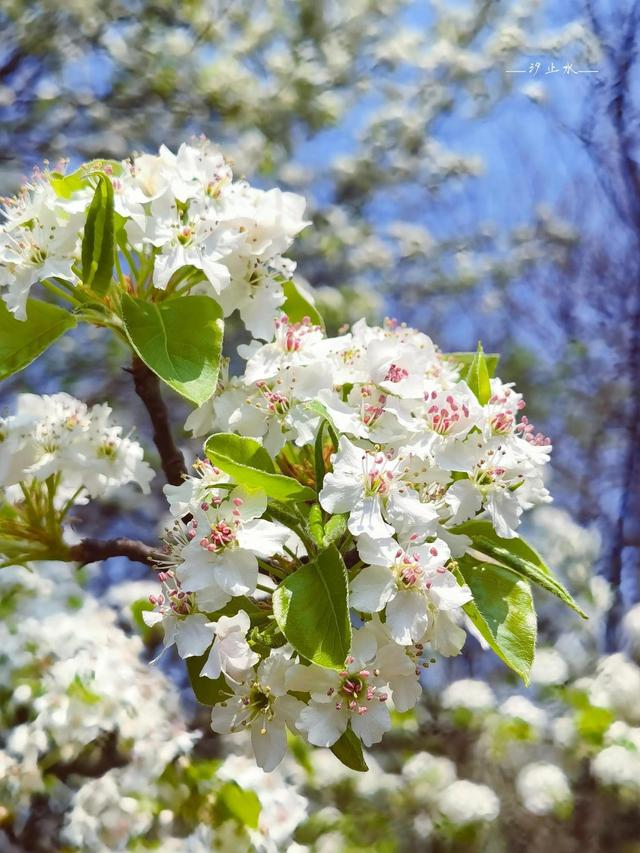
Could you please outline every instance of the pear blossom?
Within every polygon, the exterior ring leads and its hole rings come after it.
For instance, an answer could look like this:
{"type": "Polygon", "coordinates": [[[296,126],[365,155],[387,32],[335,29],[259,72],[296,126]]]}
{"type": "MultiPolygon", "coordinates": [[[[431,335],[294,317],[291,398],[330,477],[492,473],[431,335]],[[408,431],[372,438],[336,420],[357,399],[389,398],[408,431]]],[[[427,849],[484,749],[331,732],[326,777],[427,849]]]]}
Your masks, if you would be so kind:
{"type": "MultiPolygon", "coordinates": [[[[364,629],[355,633],[351,653],[345,661],[345,669],[341,671],[329,670],[313,664],[309,666],[299,665],[292,669],[288,678],[289,690],[310,692],[310,702],[302,711],[297,722],[297,728],[305,734],[311,744],[326,747],[333,745],[346,730],[348,725],[367,747],[379,742],[391,724],[387,702],[389,695],[388,676],[398,670],[398,661],[388,661],[387,671],[383,672],[376,657],[377,645],[374,637],[364,629]]],[[[405,668],[404,658],[400,664],[400,673],[405,668]]]]}
{"type": "Polygon", "coordinates": [[[271,771],[280,763],[286,753],[286,728],[295,731],[295,722],[304,705],[301,701],[288,693],[287,674],[294,665],[290,658],[290,652],[286,649],[273,649],[268,657],[240,683],[233,683],[227,699],[212,708],[212,729],[219,733],[234,733],[250,730],[252,745],[258,765],[265,771],[271,771]]]}
{"type": "Polygon", "coordinates": [[[146,625],[150,627],[161,624],[164,631],[163,646],[167,648],[175,643],[180,657],[185,658],[202,655],[210,645],[214,635],[214,626],[204,613],[197,612],[194,596],[184,591],[172,570],[165,572],[160,572],[158,577],[162,585],[162,593],[152,594],[148,598],[155,609],[143,611],[142,616],[146,625]]]}
{"type": "Polygon", "coordinates": [[[230,477],[206,459],[199,458],[194,461],[192,466],[194,474],[178,485],[167,484],[162,488],[168,502],[170,513],[175,517],[180,517],[188,514],[191,505],[199,505],[208,499],[221,499],[225,494],[224,490],[215,488],[219,484],[228,484],[230,477]]]}
{"type": "Polygon", "coordinates": [[[0,290],[8,308],[20,321],[27,318],[26,303],[32,287],[39,281],[55,277],[71,282],[76,279],[72,268],[76,257],[79,240],[79,234],[84,223],[84,207],[75,213],[69,213],[41,172],[36,172],[32,183],[15,199],[5,200],[3,212],[5,221],[0,226],[0,290]]]}
{"type": "Polygon", "coordinates": [[[275,320],[274,326],[273,341],[259,347],[249,355],[242,380],[248,386],[257,382],[272,379],[286,370],[301,368],[316,361],[314,349],[323,336],[322,327],[313,325],[308,317],[298,323],[291,323],[285,314],[275,320]]]}
{"type": "Polygon", "coordinates": [[[87,496],[98,497],[130,482],[136,483],[144,493],[149,493],[149,484],[155,473],[144,460],[142,446],[123,434],[123,430],[111,420],[111,407],[101,403],[90,408],[67,393],[61,392],[53,395],[22,394],[18,396],[14,414],[0,420],[0,438],[4,446],[0,468],[0,486],[12,486],[21,481],[44,481],[53,474],[58,477],[57,499],[60,503],[72,497],[75,502],[82,502],[87,496]]]}
{"type": "Polygon", "coordinates": [[[179,522],[166,535],[167,552],[166,565],[174,568],[176,576],[184,588],[197,595],[201,607],[209,612],[220,609],[234,596],[254,593],[258,579],[258,557],[268,558],[279,552],[289,536],[289,530],[281,525],[261,519],[267,505],[266,494],[257,491],[253,492],[236,487],[224,499],[214,496],[194,508],[194,517],[186,527],[179,522]]]}
{"type": "Polygon", "coordinates": [[[443,816],[455,826],[462,826],[476,822],[492,822],[498,817],[500,810],[500,802],[494,791],[486,785],[477,784],[466,780],[456,780],[447,788],[443,791],[439,798],[438,805],[443,816]]]}
{"type": "Polygon", "coordinates": [[[431,459],[437,464],[441,464],[438,452],[447,447],[457,448],[456,442],[463,440],[472,428],[476,426],[481,416],[481,409],[476,398],[464,381],[460,381],[451,387],[441,388],[430,383],[423,392],[419,400],[398,399],[390,402],[389,407],[395,414],[398,420],[412,438],[410,439],[412,452],[422,459],[431,459]]]}
{"type": "Polygon", "coordinates": [[[571,807],[572,795],[568,779],[562,769],[556,765],[546,762],[539,762],[526,765],[519,771],[516,781],[516,787],[518,794],[526,809],[536,815],[561,814],[571,807]]]}
{"type": "MultiPolygon", "coordinates": [[[[128,635],[119,625],[118,615],[80,585],[77,569],[73,564],[40,562],[29,568],[11,566],[0,571],[0,592],[4,609],[0,632],[3,653],[0,660],[3,688],[3,745],[0,751],[0,791],[6,824],[35,813],[35,798],[46,792],[54,801],[61,834],[48,842],[51,847],[70,846],[80,849],[118,849],[152,824],[148,802],[172,808],[171,794],[158,780],[179,756],[187,761],[199,734],[191,731],[176,687],[158,667],[148,667],[140,637],[128,635]],[[89,752],[104,755],[110,744],[126,744],[126,759],[95,778],[79,773],[58,777],[55,767],[79,761],[89,752]]],[[[8,836],[0,833],[0,847],[8,836]]],[[[89,568],[88,573],[95,576],[98,570],[89,568]]]]}
{"type": "MultiPolygon", "coordinates": [[[[524,401],[513,386],[493,377],[488,401],[464,362],[444,355],[425,333],[390,319],[377,327],[361,320],[329,337],[313,306],[313,296],[291,279],[296,266],[285,254],[305,226],[303,198],[276,188],[263,190],[237,180],[219,148],[202,139],[121,162],[94,161],[67,177],[58,172],[39,173],[16,201],[8,203],[0,235],[0,290],[10,310],[23,320],[27,296],[37,279],[81,307],[77,316],[100,314],[100,324],[126,331],[140,358],[166,379],[152,356],[134,341],[128,299],[160,304],[163,312],[193,294],[213,300],[225,317],[238,312],[252,339],[237,349],[246,367],[230,377],[231,356],[222,358],[209,387],[198,387],[199,408],[188,416],[186,427],[195,434],[232,433],[227,453],[194,462],[192,471],[164,488],[171,520],[162,538],[162,551],[119,541],[113,552],[130,551],[156,567],[161,590],[150,595],[144,622],[164,629],[164,647],[175,646],[181,659],[203,659],[195,676],[212,681],[212,728],[218,732],[249,732],[258,764],[270,772],[285,755],[287,727],[315,746],[332,747],[347,731],[367,746],[379,742],[391,723],[389,707],[408,712],[419,701],[425,652],[458,655],[466,639],[464,608],[473,598],[469,587],[458,582],[452,558],[481,559],[469,521],[488,521],[497,537],[515,538],[524,511],[550,499],[542,476],[552,448],[523,415],[524,401]],[[117,256],[100,287],[85,275],[84,224],[98,174],[117,215],[117,256]],[[305,636],[301,600],[309,611],[310,636],[305,636]],[[325,630],[335,631],[335,644],[323,648],[325,630]],[[320,647],[334,668],[318,666],[320,647]]],[[[140,445],[113,422],[109,405],[88,406],[64,393],[45,397],[21,395],[15,413],[0,421],[0,486],[3,490],[2,539],[8,560],[25,561],[32,555],[86,556],[95,540],[68,545],[64,518],[72,506],[134,482],[147,493],[152,475],[140,445]]],[[[77,800],[71,838],[89,838],[94,809],[116,810],[117,787],[109,779],[77,800]]],[[[634,665],[611,660],[589,687],[615,704],[629,699],[615,674],[634,665]]],[[[444,707],[489,708],[494,696],[467,696],[473,681],[445,689],[444,707]]],[[[457,824],[454,784],[441,794],[444,819],[457,824]]],[[[37,763],[39,740],[32,737],[30,763],[37,763]]],[[[75,670],[61,663],[56,674],[62,681],[75,670]]],[[[372,240],[365,249],[379,254],[383,249],[372,240]]],[[[370,790],[394,787],[388,778],[370,790]]]]}
{"type": "Polygon", "coordinates": [[[79,263],[86,212],[94,195],[96,171],[102,174],[112,183],[114,208],[122,221],[128,256],[150,264],[152,286],[164,291],[188,280],[188,292],[205,294],[219,302],[226,317],[236,309],[253,335],[268,341],[284,297],[282,281],[291,277],[296,265],[283,256],[299,232],[310,223],[304,219],[305,200],[300,196],[274,188],[265,191],[233,179],[233,172],[218,148],[203,137],[181,145],[175,154],[162,145],[157,155],[142,154],[121,162],[96,161],[82,166],[69,184],[60,172],[38,171],[16,199],[4,200],[4,221],[0,226],[0,292],[9,309],[20,321],[26,319],[26,302],[34,283],[51,278],[67,283],[71,291],[82,285],[79,263]]]}
{"type": "Polygon", "coordinates": [[[465,709],[475,712],[483,712],[489,710],[495,706],[496,700],[492,689],[488,684],[478,679],[460,679],[449,684],[442,695],[442,707],[449,709],[465,709]]]}
{"type": "Polygon", "coordinates": [[[488,514],[498,535],[503,538],[514,538],[522,512],[533,505],[528,493],[534,484],[536,502],[543,502],[550,499],[530,461],[523,455],[517,452],[517,448],[500,438],[495,438],[486,443],[472,439],[454,451],[447,447],[449,455],[457,452],[459,470],[468,474],[468,478],[455,481],[448,490],[446,498],[452,510],[451,522],[458,523],[473,517],[483,509],[488,514]]]}
{"type": "Polygon", "coordinates": [[[230,283],[229,269],[219,261],[233,248],[232,237],[217,233],[220,229],[210,220],[207,203],[193,201],[189,206],[188,218],[182,216],[175,202],[163,196],[157,201],[151,203],[153,213],[144,239],[160,251],[155,258],[153,282],[155,287],[164,291],[175,272],[189,266],[201,271],[216,295],[230,283]]]}
{"type": "Polygon", "coordinates": [[[232,681],[241,682],[249,669],[259,662],[260,656],[250,648],[246,640],[246,635],[250,627],[250,618],[244,610],[240,610],[233,616],[222,616],[214,623],[209,623],[215,630],[215,638],[209,654],[200,674],[205,677],[216,679],[223,673],[232,681]]]}
{"type": "Polygon", "coordinates": [[[212,422],[219,431],[235,431],[247,436],[261,438],[264,446],[272,455],[276,455],[287,441],[292,441],[299,446],[313,442],[321,417],[303,404],[316,397],[325,380],[324,371],[320,364],[315,363],[299,370],[283,370],[282,374],[269,380],[257,380],[250,392],[237,381],[231,381],[213,403],[213,416],[204,432],[209,431],[212,422]]]}
{"type": "Polygon", "coordinates": [[[393,503],[403,486],[402,479],[403,461],[401,457],[363,449],[355,445],[346,436],[341,436],[337,453],[333,456],[333,471],[326,475],[319,499],[321,506],[330,513],[349,512],[348,528],[354,536],[365,533],[375,538],[389,537],[395,530],[384,518],[388,507],[393,507],[393,503]]]}
{"type": "Polygon", "coordinates": [[[366,612],[376,612],[385,609],[387,625],[392,638],[401,645],[409,645],[422,639],[427,631],[430,623],[434,621],[433,612],[448,611],[461,607],[473,597],[468,587],[459,585],[446,566],[450,553],[447,544],[439,539],[429,544],[410,546],[405,550],[393,539],[375,539],[363,533],[358,540],[358,551],[362,560],[370,565],[362,569],[351,585],[351,601],[353,606],[366,612]]]}

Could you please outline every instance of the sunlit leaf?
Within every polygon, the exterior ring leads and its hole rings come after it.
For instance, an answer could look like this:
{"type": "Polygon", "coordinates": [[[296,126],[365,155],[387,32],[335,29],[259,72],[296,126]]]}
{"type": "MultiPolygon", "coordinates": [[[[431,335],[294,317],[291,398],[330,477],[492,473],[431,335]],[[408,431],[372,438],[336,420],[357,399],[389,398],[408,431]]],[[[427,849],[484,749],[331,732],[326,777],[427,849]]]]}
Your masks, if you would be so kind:
{"type": "Polygon", "coordinates": [[[131,345],[140,358],[166,383],[184,397],[198,405],[204,403],[216,390],[221,354],[224,328],[221,309],[215,301],[204,295],[187,295],[158,303],[149,302],[124,294],[122,302],[125,329],[131,345]]]}
{"type": "Polygon", "coordinates": [[[287,639],[303,657],[324,667],[342,669],[351,646],[351,628],[348,609],[348,585],[346,569],[340,554],[335,546],[331,545],[319,554],[316,559],[300,568],[281,583],[273,594],[273,612],[279,627],[287,639]]]}

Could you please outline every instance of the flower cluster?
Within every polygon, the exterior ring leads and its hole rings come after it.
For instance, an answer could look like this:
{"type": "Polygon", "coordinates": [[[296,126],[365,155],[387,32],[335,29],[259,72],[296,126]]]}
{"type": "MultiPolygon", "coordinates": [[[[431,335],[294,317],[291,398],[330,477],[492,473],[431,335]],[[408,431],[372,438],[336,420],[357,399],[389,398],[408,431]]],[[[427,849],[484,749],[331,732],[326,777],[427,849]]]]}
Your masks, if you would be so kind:
{"type": "Polygon", "coordinates": [[[500,537],[513,537],[523,510],[550,499],[540,476],[550,452],[549,440],[535,432],[525,416],[520,416],[525,400],[511,385],[492,378],[490,398],[482,407],[451,359],[444,357],[424,333],[390,321],[383,327],[371,327],[361,320],[346,334],[328,339],[320,327],[307,322],[292,323],[282,316],[276,324],[274,342],[241,348],[248,360],[244,374],[227,382],[222,393],[189,418],[187,425],[197,434],[209,433],[212,428],[258,437],[269,452],[275,456],[287,441],[303,446],[312,443],[319,423],[318,404],[341,436],[338,451],[320,497],[321,506],[331,512],[349,512],[349,529],[356,537],[364,533],[379,541],[396,533],[409,543],[441,530],[443,518],[449,528],[486,510],[500,537]]]}
{"type": "MultiPolygon", "coordinates": [[[[592,842],[603,849],[609,841],[616,849],[636,840],[640,800],[640,732],[637,702],[640,655],[598,657],[596,642],[610,604],[585,568],[597,553],[593,531],[578,526],[562,511],[545,506],[534,511],[527,523],[533,540],[554,563],[562,576],[581,574],[584,580],[574,587],[580,603],[591,617],[572,631],[573,645],[567,646],[568,635],[560,632],[565,618],[552,608],[541,628],[542,641],[531,676],[532,685],[526,692],[516,691],[507,671],[488,671],[486,679],[458,677],[468,669],[468,660],[455,659],[433,668],[414,715],[394,715],[394,742],[365,756],[372,772],[365,775],[341,766],[324,751],[307,749],[305,791],[312,804],[310,815],[296,834],[322,851],[367,842],[405,850],[444,845],[477,852],[498,844],[508,848],[514,838],[526,837],[530,849],[544,849],[552,826],[556,848],[571,850],[584,826],[584,808],[593,814],[605,808],[609,819],[593,827],[592,842]]],[[[628,645],[633,648],[638,606],[624,625],[628,645]]],[[[467,649],[471,657],[479,649],[467,649]]]]}
{"type": "Polygon", "coordinates": [[[62,391],[53,395],[22,394],[17,397],[14,414],[0,420],[0,442],[2,449],[0,460],[0,487],[6,489],[8,496],[20,494],[19,483],[43,483],[51,478],[55,483],[57,500],[63,503],[71,498],[76,503],[103,496],[111,490],[129,483],[135,483],[147,494],[154,472],[144,460],[141,445],[124,434],[122,428],[112,422],[110,406],[101,403],[90,407],[62,391]]]}
{"type": "Polygon", "coordinates": [[[146,665],[141,638],[127,635],[118,624],[131,617],[130,597],[153,588],[153,580],[128,584],[108,597],[115,599],[130,595],[125,610],[115,612],[83,588],[76,567],[61,562],[33,564],[35,571],[13,566],[0,573],[3,619],[0,625],[0,724],[0,849],[31,849],[30,839],[47,825],[51,847],[103,851],[153,844],[169,851],[235,850],[253,845],[266,853],[276,853],[306,816],[307,802],[290,783],[291,767],[268,777],[249,758],[232,753],[224,761],[203,761],[193,753],[201,735],[191,730],[176,687],[160,670],[146,665]],[[223,807],[224,797],[230,793],[237,798],[249,797],[260,816],[254,828],[223,807]]]}
{"type": "Polygon", "coordinates": [[[257,337],[269,338],[275,313],[284,300],[280,276],[290,276],[295,264],[282,257],[296,236],[308,223],[303,218],[305,203],[303,197],[274,188],[265,192],[233,178],[232,170],[216,147],[204,139],[181,145],[176,155],[163,146],[157,155],[142,154],[121,162],[91,162],[72,175],[38,170],[16,198],[5,200],[4,222],[0,228],[0,290],[9,309],[20,319],[26,318],[26,301],[34,283],[51,279],[73,288],[83,280],[80,264],[83,229],[94,189],[88,178],[99,170],[110,177],[114,194],[114,206],[122,234],[123,251],[131,276],[147,264],[152,286],[171,293],[186,282],[185,272],[197,273],[191,292],[213,295],[227,315],[237,309],[249,330],[257,337]]]}
{"type": "Polygon", "coordinates": [[[265,484],[257,470],[204,460],[181,486],[165,488],[175,522],[165,537],[165,564],[160,575],[163,590],[151,598],[155,610],[144,615],[148,624],[164,623],[166,646],[175,643],[182,658],[198,658],[197,675],[221,686],[211,714],[214,731],[229,733],[249,729],[259,765],[273,769],[285,754],[287,726],[317,746],[330,747],[351,731],[367,746],[379,741],[390,726],[389,706],[404,712],[414,706],[421,694],[420,675],[434,651],[446,656],[459,654],[465,640],[463,607],[472,600],[472,591],[457,572],[457,562],[473,544],[464,531],[464,522],[484,518],[498,537],[514,538],[523,510],[550,499],[541,479],[551,446],[521,415],[525,403],[512,386],[493,378],[484,402],[463,378],[456,360],[443,355],[425,334],[392,322],[377,328],[358,321],[351,331],[332,339],[307,318],[297,323],[282,315],[276,323],[273,341],[240,348],[247,361],[243,376],[220,381],[218,393],[189,417],[187,426],[197,433],[236,433],[285,473],[317,489],[316,511],[325,530],[339,528],[333,540],[344,558],[348,577],[348,611],[356,627],[341,667],[329,668],[320,657],[310,665],[278,615],[277,587],[315,560],[309,505],[293,514],[271,498],[269,473],[265,484]],[[252,470],[259,479],[246,480],[245,471],[252,470]]]}
{"type": "MultiPolygon", "coordinates": [[[[27,295],[36,279],[73,306],[73,318],[61,313],[63,327],[84,321],[110,328],[145,368],[199,407],[185,424],[194,434],[210,434],[193,476],[166,488],[173,523],[164,537],[163,556],[142,542],[126,552],[158,566],[161,586],[144,617],[148,626],[163,625],[165,642],[185,660],[196,698],[211,706],[215,732],[249,731],[257,761],[264,770],[274,770],[286,752],[288,728],[315,746],[330,748],[348,764],[362,766],[362,747],[378,743],[391,724],[391,710],[409,711],[421,695],[420,675],[436,653],[454,657],[462,650],[468,624],[526,681],[533,661],[536,617],[528,581],[534,581],[577,610],[571,596],[518,534],[522,511],[551,499],[542,481],[551,443],[528,423],[521,394],[492,374],[497,359],[482,352],[443,355],[425,333],[393,321],[370,327],[364,319],[330,338],[310,295],[290,278],[294,266],[282,257],[304,225],[302,199],[277,189],[262,191],[236,181],[218,149],[203,141],[118,163],[95,161],[66,176],[57,171],[42,173],[8,207],[0,238],[1,285],[12,316],[4,319],[15,341],[62,309],[33,300],[25,311],[27,295]],[[237,350],[247,363],[241,376],[228,377],[228,360],[221,358],[224,317],[237,310],[254,339],[237,350]]],[[[139,447],[109,423],[106,405],[89,409],[63,394],[43,400],[26,396],[1,431],[8,451],[0,482],[16,492],[18,509],[6,522],[5,564],[37,558],[88,559],[95,551],[89,540],[65,549],[60,528],[72,503],[130,481],[147,490],[150,474],[139,447]]],[[[8,371],[26,366],[16,355],[8,371]]],[[[158,414],[147,405],[156,428],[158,414]]]]}
{"type": "Polygon", "coordinates": [[[64,819],[63,837],[66,843],[82,849],[120,849],[129,838],[147,830],[154,821],[151,800],[160,796],[158,779],[170,761],[190,752],[194,741],[180,707],[178,691],[159,671],[148,668],[141,658],[142,644],[139,638],[126,636],[116,624],[116,614],[83,590],[75,579],[76,568],[62,563],[40,563],[34,573],[18,566],[2,569],[0,584],[5,611],[0,627],[1,652],[0,656],[2,737],[0,741],[0,798],[4,807],[3,824],[19,834],[30,814],[32,798],[52,797],[64,819]],[[66,769],[75,774],[71,783],[66,769]]]}

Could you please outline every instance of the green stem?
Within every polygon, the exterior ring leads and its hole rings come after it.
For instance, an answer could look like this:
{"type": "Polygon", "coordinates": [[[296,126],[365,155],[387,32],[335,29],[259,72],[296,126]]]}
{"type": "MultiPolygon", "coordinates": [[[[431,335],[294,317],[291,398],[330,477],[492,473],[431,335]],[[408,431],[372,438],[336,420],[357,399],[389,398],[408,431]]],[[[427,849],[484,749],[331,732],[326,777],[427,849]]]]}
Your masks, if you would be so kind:
{"type": "Polygon", "coordinates": [[[28,488],[23,481],[20,481],[19,485],[25,500],[26,510],[27,508],[27,514],[32,524],[37,524],[39,520],[39,514],[33,502],[28,488]]]}
{"type": "Polygon", "coordinates": [[[119,281],[122,288],[124,289],[125,287],[124,275],[122,271],[120,258],[120,254],[117,250],[115,253],[115,265],[117,270],[118,276],[119,281]]]}
{"type": "Polygon", "coordinates": [[[367,565],[363,561],[359,560],[359,561],[348,569],[349,575],[351,580],[354,580],[365,567],[367,565]]]}
{"type": "Polygon", "coordinates": [[[309,556],[315,554],[317,550],[316,544],[312,537],[307,533],[306,526],[306,519],[300,510],[294,506],[295,515],[272,504],[267,507],[267,513],[271,515],[274,520],[278,521],[288,527],[299,536],[305,547],[309,556]]]}
{"type": "Polygon", "coordinates": [[[48,291],[69,302],[76,307],[80,306],[82,303],[76,298],[59,287],[48,279],[44,279],[40,282],[48,291]]]}
{"type": "Polygon", "coordinates": [[[258,583],[257,585],[256,583],[256,588],[271,595],[274,591],[273,589],[262,585],[258,583]]]}
{"type": "Polygon", "coordinates": [[[131,277],[136,277],[138,271],[134,262],[133,257],[128,247],[124,243],[119,247],[123,253],[128,264],[131,277]]]}
{"type": "Polygon", "coordinates": [[[168,296],[180,293],[178,289],[180,285],[186,285],[187,289],[192,286],[189,280],[193,271],[188,267],[183,267],[174,273],[165,290],[165,295],[168,296]]]}
{"type": "Polygon", "coordinates": [[[288,547],[287,545],[283,545],[282,547],[284,552],[293,560],[294,560],[298,563],[300,562],[298,557],[293,550],[288,547]]]}
{"type": "Polygon", "coordinates": [[[280,579],[285,579],[283,578],[287,576],[283,569],[275,567],[263,560],[258,559],[259,566],[265,573],[274,575],[280,579]]]}
{"type": "Polygon", "coordinates": [[[59,514],[59,519],[61,523],[75,502],[78,496],[84,488],[84,486],[80,486],[63,506],[59,514]]]}
{"type": "Polygon", "coordinates": [[[55,476],[49,476],[46,481],[47,495],[47,507],[46,511],[47,519],[47,526],[52,537],[59,541],[61,537],[60,525],[54,504],[55,500],[55,496],[59,482],[61,476],[57,475],[55,476]]]}

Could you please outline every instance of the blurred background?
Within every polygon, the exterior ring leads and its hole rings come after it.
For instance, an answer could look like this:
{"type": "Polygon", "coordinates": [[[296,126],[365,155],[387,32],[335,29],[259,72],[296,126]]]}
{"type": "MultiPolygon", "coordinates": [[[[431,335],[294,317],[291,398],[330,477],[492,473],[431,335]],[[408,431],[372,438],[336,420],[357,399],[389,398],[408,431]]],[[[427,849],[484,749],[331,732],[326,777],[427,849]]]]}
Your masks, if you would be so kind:
{"type": "MultiPolygon", "coordinates": [[[[629,0],[467,0],[463,2],[416,0],[107,0],[4,0],[0,5],[0,193],[12,194],[35,164],[153,151],[203,133],[223,146],[237,174],[265,187],[277,185],[305,195],[313,224],[293,247],[300,277],[311,285],[332,332],[346,321],[394,316],[429,333],[444,350],[484,349],[502,353],[499,373],[526,394],[529,419],[553,440],[552,508],[534,514],[529,532],[593,615],[586,628],[541,600],[541,661],[533,687],[522,691],[469,640],[461,659],[439,663],[425,675],[426,701],[417,719],[397,720],[397,732],[374,755],[378,769],[359,781],[297,748],[299,762],[281,774],[288,795],[306,800],[299,821],[278,836],[272,849],[355,850],[544,850],[640,850],[640,669],[632,662],[640,647],[640,486],[640,3],[629,0]],[[461,820],[456,801],[478,805],[474,821],[461,820]]],[[[8,849],[111,849],[157,841],[162,849],[242,849],[240,841],[205,838],[203,847],[171,846],[162,833],[156,768],[149,823],[134,822],[134,806],[113,805],[122,836],[103,835],[106,810],[87,794],[82,820],[28,787],[3,810],[8,849]],[[96,837],[81,833],[91,822],[96,837]]],[[[47,359],[2,386],[0,406],[7,409],[15,392],[68,390],[89,402],[105,400],[148,441],[144,416],[132,399],[124,352],[100,331],[83,328],[50,350],[47,359]]],[[[136,499],[91,509],[82,529],[153,538],[164,510],[157,477],[155,509],[142,509],[136,499]]],[[[113,630],[134,630],[127,604],[128,583],[145,580],[144,569],[113,560],[88,581],[95,607],[115,607],[113,630]]],[[[210,737],[203,738],[188,761],[222,761],[210,737]]],[[[194,804],[192,814],[177,812],[184,838],[206,819],[194,804]]],[[[191,707],[184,726],[207,728],[191,707]]],[[[5,726],[17,725],[9,690],[5,726]]],[[[92,782],[120,770],[107,762],[92,782]]],[[[76,792],[88,778],[75,768],[76,792]]],[[[172,402],[178,424],[187,413],[172,402]]]]}

